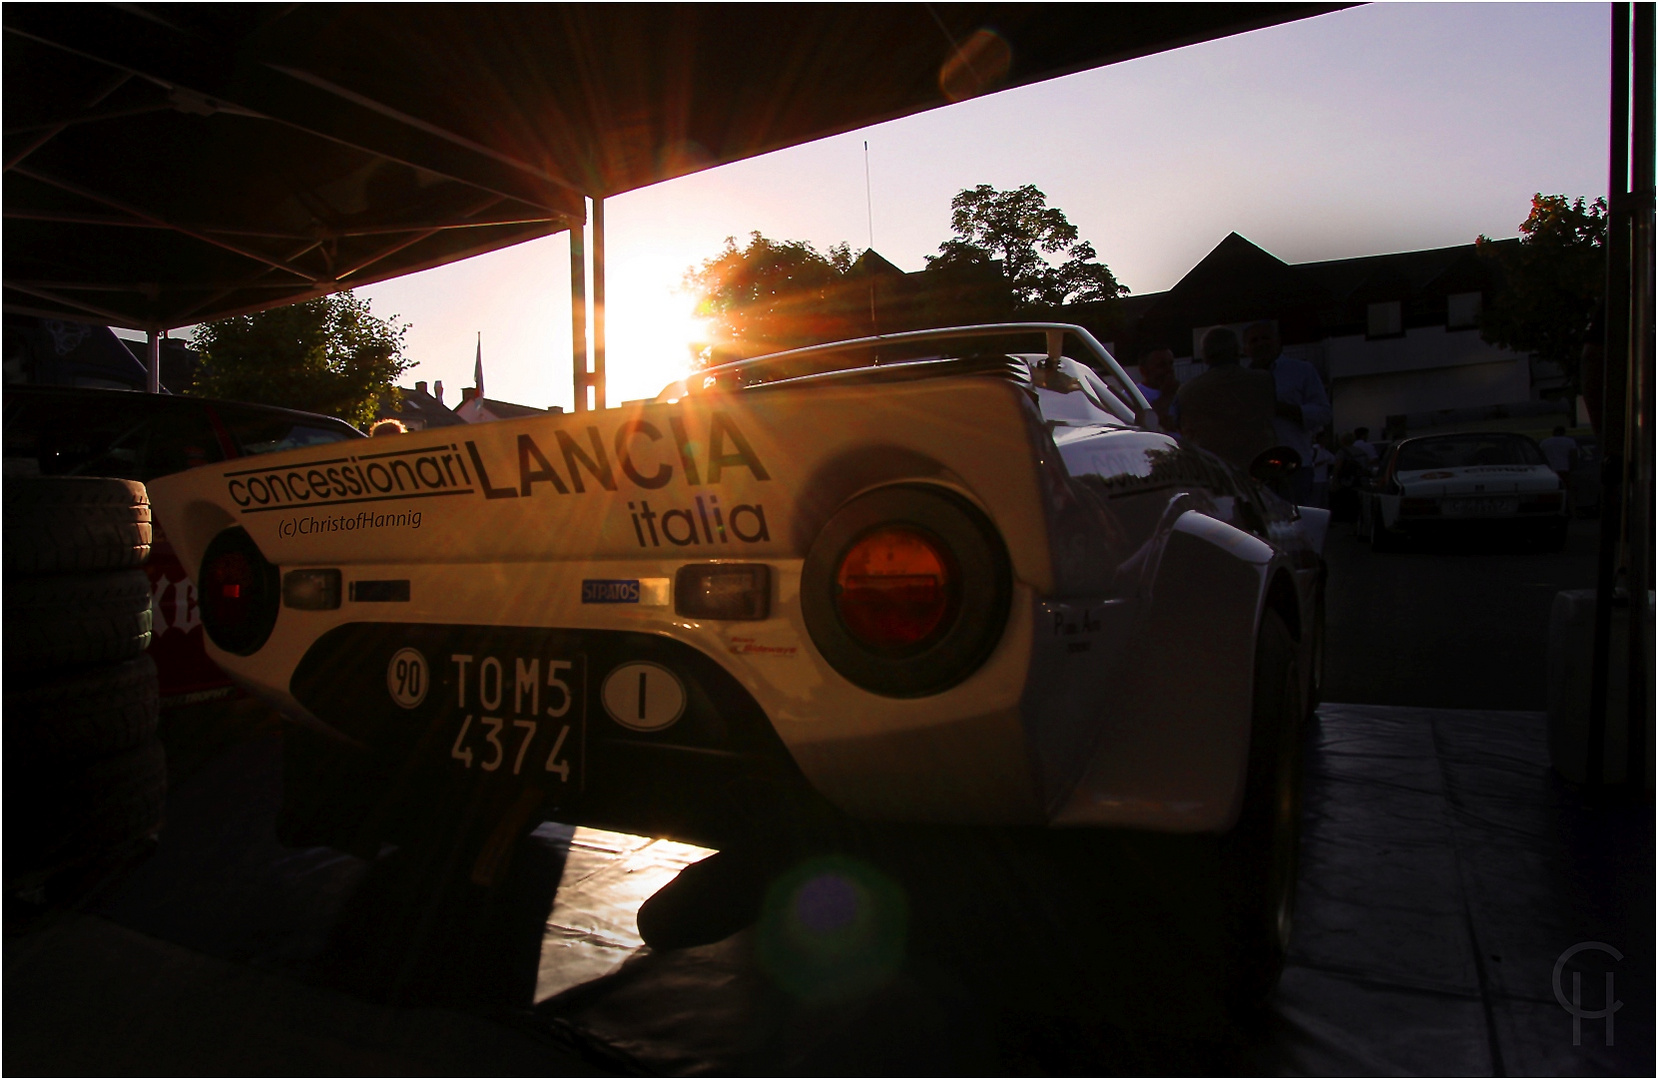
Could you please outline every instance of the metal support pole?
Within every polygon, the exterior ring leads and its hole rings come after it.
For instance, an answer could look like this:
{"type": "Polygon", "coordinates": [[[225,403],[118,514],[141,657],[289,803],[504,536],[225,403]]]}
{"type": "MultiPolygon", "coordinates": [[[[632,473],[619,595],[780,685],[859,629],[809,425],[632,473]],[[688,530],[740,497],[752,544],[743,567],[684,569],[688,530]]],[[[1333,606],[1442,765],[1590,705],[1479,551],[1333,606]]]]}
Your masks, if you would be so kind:
{"type": "Polygon", "coordinates": [[[603,196],[594,196],[592,216],[593,230],[593,271],[594,327],[592,383],[595,388],[595,407],[601,410],[607,407],[606,359],[605,270],[605,225],[603,196]]]}
{"type": "Polygon", "coordinates": [[[148,332],[147,345],[147,358],[146,389],[148,393],[157,394],[161,392],[160,359],[160,332],[151,328],[148,332]]]}
{"type": "Polygon", "coordinates": [[[586,286],[585,279],[584,222],[574,222],[569,229],[572,344],[574,383],[574,412],[581,413],[587,411],[589,382],[586,324],[586,286]]]}
{"type": "Polygon", "coordinates": [[[1652,386],[1654,359],[1654,281],[1655,107],[1654,4],[1633,4],[1630,128],[1631,195],[1630,204],[1629,358],[1628,417],[1626,428],[1626,507],[1630,609],[1629,641],[1628,782],[1630,793],[1638,797],[1645,789],[1647,770],[1646,728],[1652,706],[1653,652],[1648,595],[1653,585],[1653,469],[1652,386]]]}
{"type": "Polygon", "coordinates": [[[1628,344],[1629,230],[1628,170],[1629,164],[1630,4],[1611,4],[1611,72],[1607,255],[1605,330],[1599,436],[1602,450],[1602,492],[1587,740],[1585,784],[1593,791],[1603,783],[1604,753],[1611,670],[1611,629],[1617,572],[1624,523],[1625,431],[1628,344]]]}

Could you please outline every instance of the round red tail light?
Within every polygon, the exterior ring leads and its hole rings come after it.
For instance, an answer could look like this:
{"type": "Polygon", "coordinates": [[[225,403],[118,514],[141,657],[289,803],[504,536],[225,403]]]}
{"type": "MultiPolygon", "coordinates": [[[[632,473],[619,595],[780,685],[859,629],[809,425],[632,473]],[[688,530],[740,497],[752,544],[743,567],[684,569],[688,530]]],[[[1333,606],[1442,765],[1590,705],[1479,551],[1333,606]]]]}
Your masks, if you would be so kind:
{"type": "Polygon", "coordinates": [[[813,541],[801,570],[800,610],[812,642],[821,657],[849,682],[866,690],[891,697],[916,697],[942,692],[970,677],[991,656],[1008,622],[1012,591],[1011,565],[998,530],[978,507],[956,493],[932,485],[903,483],[869,490],[848,500],[828,518],[813,541]]]}
{"type": "Polygon", "coordinates": [[[249,535],[240,527],[221,532],[208,547],[197,580],[203,624],[214,643],[227,651],[244,655],[251,654],[264,644],[274,626],[280,601],[280,586],[277,568],[269,564],[249,535]]]}
{"type": "Polygon", "coordinates": [[[897,525],[874,529],[856,541],[845,554],[836,573],[836,610],[849,633],[861,642],[877,650],[898,652],[923,645],[949,622],[959,584],[945,545],[916,529],[897,525]]]}

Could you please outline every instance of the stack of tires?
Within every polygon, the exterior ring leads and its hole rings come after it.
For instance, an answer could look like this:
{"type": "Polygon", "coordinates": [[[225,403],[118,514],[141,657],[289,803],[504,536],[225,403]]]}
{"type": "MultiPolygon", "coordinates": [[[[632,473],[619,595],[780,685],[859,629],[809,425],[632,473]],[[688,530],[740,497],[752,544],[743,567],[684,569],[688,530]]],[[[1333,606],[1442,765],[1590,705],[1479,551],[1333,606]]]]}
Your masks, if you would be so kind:
{"type": "Polygon", "coordinates": [[[150,591],[143,565],[151,545],[150,507],[143,483],[118,479],[79,477],[7,477],[3,486],[4,748],[7,811],[5,877],[9,888],[50,882],[60,871],[94,866],[143,844],[160,826],[166,794],[165,754],[157,737],[158,687],[155,666],[145,652],[151,637],[150,591]]]}

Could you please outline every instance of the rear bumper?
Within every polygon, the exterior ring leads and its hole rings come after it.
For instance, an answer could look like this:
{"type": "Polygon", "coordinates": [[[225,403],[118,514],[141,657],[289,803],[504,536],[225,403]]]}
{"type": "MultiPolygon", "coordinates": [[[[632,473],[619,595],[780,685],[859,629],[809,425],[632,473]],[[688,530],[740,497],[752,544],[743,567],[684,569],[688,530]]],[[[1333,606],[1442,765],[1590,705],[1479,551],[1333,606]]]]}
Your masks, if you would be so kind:
{"type": "Polygon", "coordinates": [[[781,816],[827,812],[753,698],[722,666],[690,646],[663,637],[620,631],[355,623],[337,627],[317,640],[294,673],[290,692],[312,715],[348,739],[333,746],[330,759],[308,765],[318,783],[334,787],[332,802],[348,804],[380,834],[394,840],[442,826],[438,818],[527,798],[557,820],[717,846],[764,831],[781,816]],[[639,694],[672,695],[671,681],[682,697],[667,724],[639,694]],[[417,656],[423,684],[401,694],[394,672],[417,656]],[[622,667],[646,672],[647,684],[617,688],[607,677],[622,667]]]}

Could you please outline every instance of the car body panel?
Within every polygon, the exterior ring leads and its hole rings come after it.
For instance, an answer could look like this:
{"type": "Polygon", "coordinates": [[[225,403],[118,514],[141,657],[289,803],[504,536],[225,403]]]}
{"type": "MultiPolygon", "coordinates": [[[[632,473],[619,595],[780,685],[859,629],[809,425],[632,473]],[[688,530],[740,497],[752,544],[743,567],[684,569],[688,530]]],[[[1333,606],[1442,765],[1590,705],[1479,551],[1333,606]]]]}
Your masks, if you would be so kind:
{"type": "MultiPolygon", "coordinates": [[[[866,819],[966,823],[1120,824],[1176,831],[1223,831],[1234,819],[1248,754],[1254,630],[1278,580],[1288,589],[1286,623],[1311,627],[1322,577],[1321,528],[1307,529],[1293,508],[1215,459],[1096,410],[1066,420],[1046,418],[1029,383],[942,367],[937,375],[837,384],[833,377],[752,391],[688,393],[674,401],[383,438],[344,454],[294,452],[157,480],[153,496],[170,520],[187,523],[175,541],[187,566],[198,566],[215,534],[237,524],[280,569],[340,569],[347,597],[336,610],[279,610],[270,639],[249,657],[208,649],[236,679],[292,717],[362,743],[295,692],[293,680],[329,634],[362,622],[421,637],[440,627],[483,625],[577,643],[626,632],[691,648],[734,680],[733,710],[758,710],[808,787],[842,812],[866,819]],[[998,532],[1012,566],[1012,606],[999,640],[979,668],[943,691],[916,697],[883,696],[854,686],[818,651],[801,610],[803,561],[826,520],[852,497],[893,484],[933,486],[978,508],[998,532]],[[754,622],[686,618],[659,588],[687,564],[737,560],[771,568],[770,615],[754,622]],[[584,582],[640,581],[639,603],[584,603],[584,582]],[[351,601],[352,584],[371,580],[408,582],[406,602],[351,601]]],[[[586,791],[564,814],[593,821],[584,807],[610,798],[603,821],[644,830],[675,827],[607,792],[586,791]]],[[[385,694],[387,639],[371,661],[338,667],[343,692],[385,694]]],[[[587,695],[588,744],[619,740],[616,718],[587,695]]],[[[688,776],[725,749],[701,744],[666,749],[688,776]]],[[[701,822],[681,835],[711,836],[719,823],[701,822]]]]}

